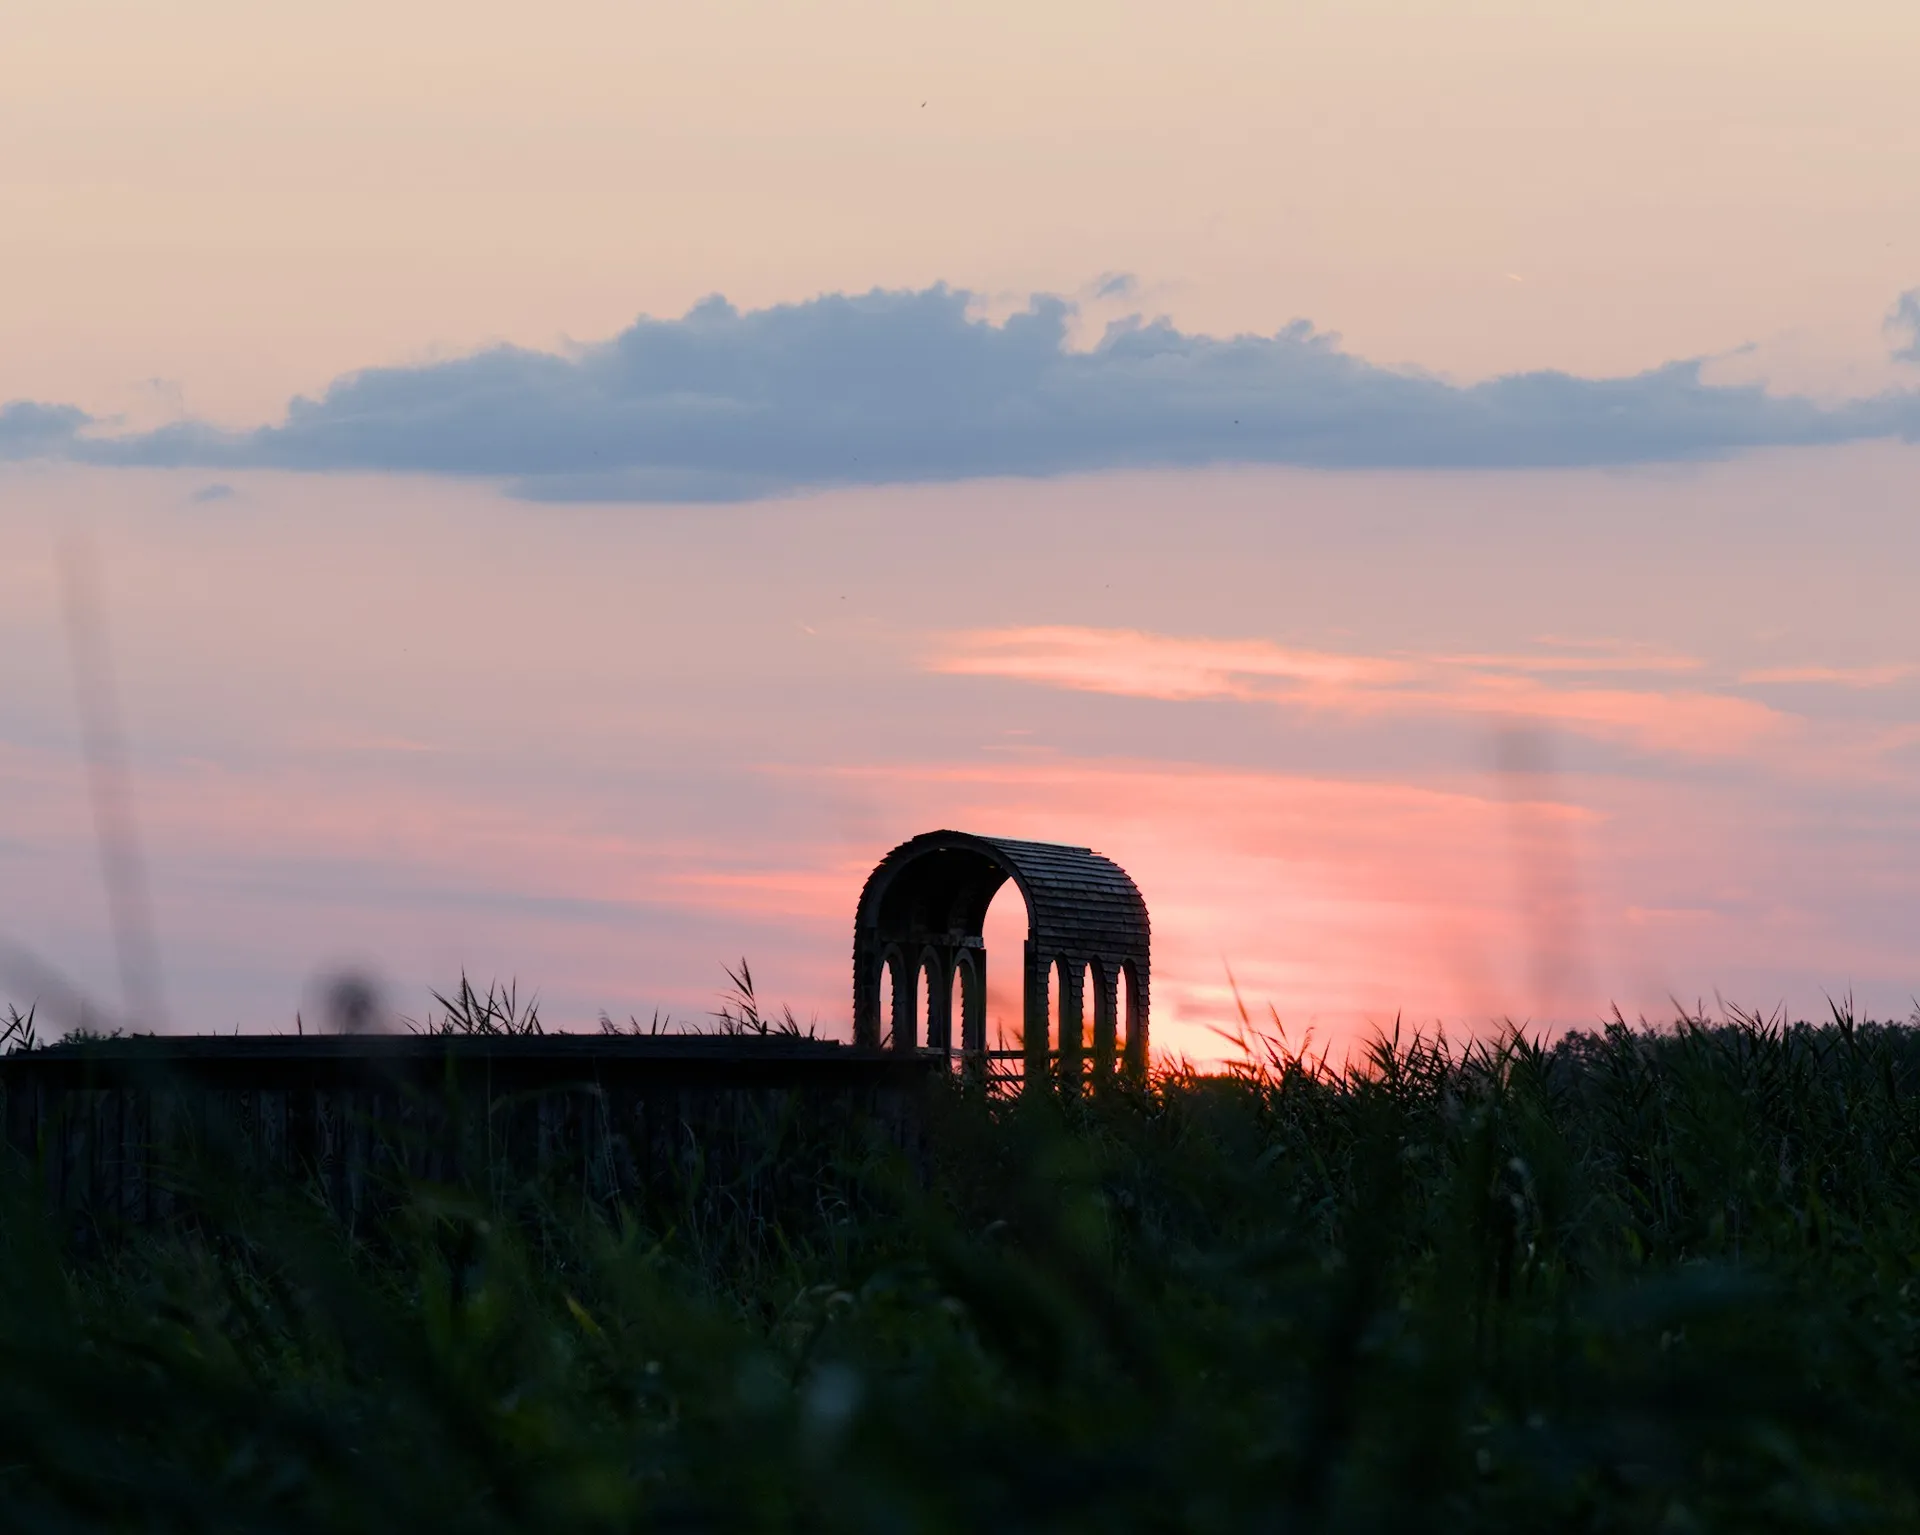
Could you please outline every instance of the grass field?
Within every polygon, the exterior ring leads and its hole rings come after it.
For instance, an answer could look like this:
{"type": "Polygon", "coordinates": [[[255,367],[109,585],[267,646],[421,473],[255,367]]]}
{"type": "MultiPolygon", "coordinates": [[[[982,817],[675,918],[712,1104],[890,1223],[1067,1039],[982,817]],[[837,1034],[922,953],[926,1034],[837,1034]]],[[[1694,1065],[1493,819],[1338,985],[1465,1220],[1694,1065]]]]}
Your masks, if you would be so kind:
{"type": "Polygon", "coordinates": [[[204,1225],[83,1249],[48,1224],[24,1176],[9,1179],[0,1243],[0,1524],[11,1530],[371,1531],[677,1529],[951,1530],[1920,1529],[1920,1032],[1837,1014],[1817,1028],[1745,1018],[1466,1049],[1409,1036],[1336,1073],[1252,1036],[1244,1066],[1222,1076],[1173,1071],[1088,1098],[993,1100],[956,1091],[935,1104],[924,1165],[853,1148],[813,1202],[775,1220],[716,1189],[680,1209],[591,1209],[568,1187],[526,1187],[507,1197],[419,1186],[380,1229],[348,1235],[300,1191],[208,1186],[204,1225]]]}

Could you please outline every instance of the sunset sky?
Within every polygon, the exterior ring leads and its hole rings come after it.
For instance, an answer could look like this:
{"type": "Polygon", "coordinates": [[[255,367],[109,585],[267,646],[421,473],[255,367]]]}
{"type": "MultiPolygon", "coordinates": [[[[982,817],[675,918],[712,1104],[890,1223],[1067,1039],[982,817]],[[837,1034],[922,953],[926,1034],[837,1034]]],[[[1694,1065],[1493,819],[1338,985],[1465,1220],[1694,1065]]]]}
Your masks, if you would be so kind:
{"type": "MultiPolygon", "coordinates": [[[[742,953],[769,997],[844,1030],[852,905],[865,871],[896,841],[937,826],[1093,845],[1130,869],[1154,913],[1156,1046],[1213,1057],[1240,993],[1336,1050],[1376,1025],[1574,1024],[1705,1001],[1812,1014],[1849,989],[1873,1013],[1906,1016],[1920,984],[1920,127],[1920,7],[1888,0],[1527,0],[1258,4],[700,5],[17,0],[0,9],[0,945],[120,1006],[58,579],[63,550],[98,575],[173,1028],[285,1028],[340,966],[371,968],[402,1012],[467,971],[537,989],[552,1024],[704,1012],[742,953]]],[[[36,1000],[28,981],[0,973],[0,1002],[36,1000]]]]}

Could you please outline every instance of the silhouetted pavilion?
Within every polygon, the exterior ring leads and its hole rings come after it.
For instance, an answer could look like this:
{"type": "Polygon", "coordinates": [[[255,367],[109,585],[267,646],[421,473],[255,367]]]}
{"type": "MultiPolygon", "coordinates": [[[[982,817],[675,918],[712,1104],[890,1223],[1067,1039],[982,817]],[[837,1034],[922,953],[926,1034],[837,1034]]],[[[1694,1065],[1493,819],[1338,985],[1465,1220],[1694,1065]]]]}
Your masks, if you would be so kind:
{"type": "Polygon", "coordinates": [[[1088,1058],[1084,1024],[1089,984],[1092,992],[1091,1066],[1095,1075],[1110,1073],[1118,1063],[1131,1072],[1143,1072],[1147,1063],[1150,929],[1147,907],[1137,887],[1120,866],[1088,848],[986,837],[942,829],[915,837],[890,851],[867,879],[857,910],[854,946],[854,1025],[856,1045],[951,1051],[984,1058],[987,1051],[985,916],[996,891],[1011,878],[1024,898],[1029,923],[1023,958],[1022,1052],[1028,1082],[1044,1080],[1050,1055],[1057,1058],[1063,1079],[1078,1078],[1088,1058]],[[927,986],[927,1039],[918,1038],[920,987],[927,986]],[[1049,990],[1058,1000],[1058,1039],[1049,1040],[1049,990]],[[954,1041],[954,994],[959,990],[960,1038],[954,1041]],[[890,991],[891,1037],[884,1003],[890,991]]]}

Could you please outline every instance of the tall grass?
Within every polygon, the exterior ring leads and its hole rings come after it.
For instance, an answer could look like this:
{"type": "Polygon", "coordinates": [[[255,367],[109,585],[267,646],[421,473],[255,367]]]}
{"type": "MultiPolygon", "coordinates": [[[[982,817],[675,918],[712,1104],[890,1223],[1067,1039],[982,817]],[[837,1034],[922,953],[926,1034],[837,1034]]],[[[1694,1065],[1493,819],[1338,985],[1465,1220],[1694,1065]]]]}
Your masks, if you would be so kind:
{"type": "Polygon", "coordinates": [[[462,969],[457,987],[450,995],[434,989],[430,995],[441,1011],[436,1015],[430,1008],[424,1019],[402,1018],[402,1026],[412,1033],[439,1036],[537,1036],[544,1033],[537,996],[521,1002],[516,979],[505,983],[490,981],[482,994],[462,969]]]}
{"type": "Polygon", "coordinates": [[[296,1189],[231,1190],[220,1219],[197,1234],[160,1232],[84,1262],[62,1247],[24,1182],[11,1190],[0,1234],[0,1520],[18,1530],[1161,1529],[1910,1529],[1919,1525],[1920,1032],[1855,1020],[1844,1007],[1818,1028],[1738,1015],[1651,1031],[1616,1025],[1548,1047],[1517,1034],[1483,1045],[1405,1034],[1340,1070],[1250,1031],[1245,1060],[1223,1075],[1177,1069],[1082,1096],[996,1100],[957,1087],[934,1102],[923,1163],[876,1159],[845,1171],[861,1192],[742,1250],[682,1223],[583,1208],[562,1189],[412,1189],[386,1230],[351,1241],[296,1189]]]}

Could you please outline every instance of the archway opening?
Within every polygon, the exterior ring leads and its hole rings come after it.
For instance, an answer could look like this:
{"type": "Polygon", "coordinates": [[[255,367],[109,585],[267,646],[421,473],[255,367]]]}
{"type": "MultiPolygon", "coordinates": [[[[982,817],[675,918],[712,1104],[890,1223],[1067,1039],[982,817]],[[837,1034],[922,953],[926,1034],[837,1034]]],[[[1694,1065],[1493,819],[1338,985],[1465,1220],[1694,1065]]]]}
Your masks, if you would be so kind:
{"type": "Polygon", "coordinates": [[[1139,1012],[1138,977],[1135,965],[1129,961],[1122,965],[1116,1036],[1116,1063],[1124,1067],[1131,1056],[1139,1012]]]}
{"type": "Polygon", "coordinates": [[[1016,1049],[1023,1023],[1023,981],[1026,945],[1030,930],[1030,920],[1025,898],[1015,880],[1008,879],[999,887],[987,909],[982,931],[986,962],[987,991],[985,1005],[987,1048],[1016,1049]]]}

